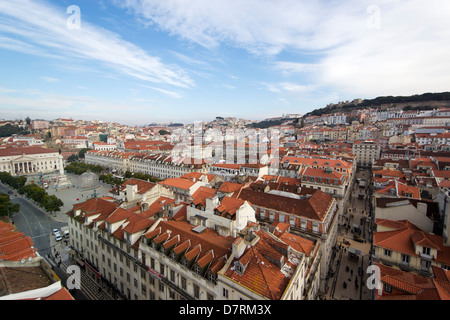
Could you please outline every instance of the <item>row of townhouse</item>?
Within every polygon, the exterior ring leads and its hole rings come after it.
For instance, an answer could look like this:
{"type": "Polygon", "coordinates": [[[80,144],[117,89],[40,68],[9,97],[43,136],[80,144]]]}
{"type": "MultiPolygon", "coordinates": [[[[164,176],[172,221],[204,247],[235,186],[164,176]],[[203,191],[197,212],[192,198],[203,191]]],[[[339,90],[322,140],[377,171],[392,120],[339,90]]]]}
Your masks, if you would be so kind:
{"type": "Polygon", "coordinates": [[[450,133],[440,133],[442,134],[434,133],[417,133],[415,134],[416,142],[420,145],[433,145],[435,144],[440,145],[449,145],[450,143],[450,133]]]}
{"type": "Polygon", "coordinates": [[[392,118],[386,121],[389,123],[393,125],[399,126],[404,125],[410,125],[433,126],[447,126],[450,122],[450,117],[446,116],[429,116],[425,117],[421,117],[403,118],[392,118]]]}
{"type": "MultiPolygon", "coordinates": [[[[226,197],[218,200],[211,199],[206,210],[198,210],[193,203],[176,203],[164,213],[160,211],[126,209],[115,202],[102,199],[91,199],[77,205],[68,213],[72,247],[77,253],[77,259],[98,282],[105,282],[112,286],[119,297],[134,300],[154,299],[175,300],[185,299],[258,300],[288,300],[315,299],[318,294],[320,262],[320,242],[290,233],[288,226],[279,226],[274,233],[261,227],[256,219],[255,212],[248,202],[226,197]]],[[[146,203],[151,207],[160,202],[160,197],[152,203],[146,203]]],[[[155,186],[146,191],[151,193],[155,186]]]]}
{"type": "Polygon", "coordinates": [[[255,164],[248,163],[242,164],[218,163],[210,166],[209,171],[211,174],[218,175],[222,177],[226,180],[231,180],[240,175],[243,176],[261,177],[268,174],[272,166],[259,163],[255,164]]]}
{"type": "Polygon", "coordinates": [[[108,151],[90,150],[85,153],[85,163],[95,165],[99,165],[108,169],[115,172],[123,173],[130,170],[130,158],[137,154],[132,152],[108,151]]]}
{"type": "Polygon", "coordinates": [[[179,158],[175,159],[170,156],[140,153],[134,152],[106,151],[91,150],[85,153],[85,162],[89,164],[100,165],[109,169],[122,173],[127,171],[144,173],[161,179],[179,177],[187,173],[194,172],[207,173],[209,170],[209,165],[205,161],[188,158],[179,158]]]}
{"type": "Polygon", "coordinates": [[[179,157],[175,158],[171,156],[155,154],[137,154],[130,158],[130,171],[135,172],[139,172],[163,179],[179,177],[185,174],[193,172],[206,173],[209,171],[209,165],[206,161],[192,158],[179,157]]]}

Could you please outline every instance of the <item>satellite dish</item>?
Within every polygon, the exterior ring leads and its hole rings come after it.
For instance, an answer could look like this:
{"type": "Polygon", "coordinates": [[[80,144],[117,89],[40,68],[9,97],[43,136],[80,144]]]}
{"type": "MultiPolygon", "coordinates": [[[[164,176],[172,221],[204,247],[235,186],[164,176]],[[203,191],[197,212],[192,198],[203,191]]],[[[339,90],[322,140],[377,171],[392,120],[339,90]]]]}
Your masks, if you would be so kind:
{"type": "Polygon", "coordinates": [[[27,260],[23,259],[22,258],[21,263],[25,263],[25,261],[27,260]]]}

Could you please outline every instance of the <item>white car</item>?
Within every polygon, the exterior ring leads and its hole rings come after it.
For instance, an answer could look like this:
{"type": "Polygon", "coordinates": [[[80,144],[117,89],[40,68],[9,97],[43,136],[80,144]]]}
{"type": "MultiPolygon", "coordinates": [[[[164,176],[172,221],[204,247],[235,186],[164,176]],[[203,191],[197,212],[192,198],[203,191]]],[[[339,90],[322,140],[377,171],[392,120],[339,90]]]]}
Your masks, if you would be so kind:
{"type": "Polygon", "coordinates": [[[55,240],[59,242],[60,241],[62,240],[62,236],[58,233],[56,234],[55,235],[55,240]]]}
{"type": "Polygon", "coordinates": [[[53,229],[52,232],[56,237],[56,234],[60,233],[59,232],[59,230],[57,229],[53,229]]]}

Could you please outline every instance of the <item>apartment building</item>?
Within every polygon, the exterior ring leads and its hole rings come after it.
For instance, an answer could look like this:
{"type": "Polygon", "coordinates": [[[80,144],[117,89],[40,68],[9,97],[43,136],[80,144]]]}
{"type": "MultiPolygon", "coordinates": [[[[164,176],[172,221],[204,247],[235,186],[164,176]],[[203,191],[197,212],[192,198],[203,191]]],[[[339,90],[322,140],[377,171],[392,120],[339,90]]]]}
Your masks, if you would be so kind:
{"type": "Polygon", "coordinates": [[[89,145],[89,138],[85,136],[65,136],[63,142],[66,147],[68,147],[78,149],[87,148],[89,145]]]}
{"type": "Polygon", "coordinates": [[[332,195],[334,197],[338,197],[342,198],[345,196],[348,184],[348,177],[340,173],[335,171],[331,168],[321,169],[317,169],[308,167],[300,172],[299,177],[301,179],[303,187],[311,188],[321,190],[328,194],[332,195]]]}
{"type": "Polygon", "coordinates": [[[137,154],[132,152],[108,151],[90,150],[85,153],[85,162],[88,164],[99,165],[108,169],[115,172],[121,173],[125,173],[126,171],[130,171],[130,159],[137,154]]]}
{"type": "Polygon", "coordinates": [[[373,242],[375,255],[375,260],[390,266],[394,265],[406,271],[413,271],[428,276],[432,275],[432,266],[438,267],[446,270],[450,270],[450,247],[445,245],[443,237],[430,233],[425,232],[407,220],[395,221],[384,219],[376,219],[377,229],[374,233],[374,238],[373,242]]]}
{"type": "Polygon", "coordinates": [[[122,207],[127,208],[136,208],[136,205],[140,210],[144,211],[148,209],[150,204],[160,197],[164,197],[173,199],[175,193],[159,184],[139,179],[131,178],[122,184],[115,187],[109,191],[111,197],[122,202],[122,207]]]}
{"type": "Polygon", "coordinates": [[[117,149],[117,148],[116,144],[109,144],[105,142],[94,142],[93,141],[92,146],[94,150],[103,151],[113,151],[117,149]]]}
{"type": "Polygon", "coordinates": [[[199,180],[195,181],[196,182],[183,178],[168,178],[163,181],[159,182],[160,185],[172,191],[175,198],[177,200],[185,202],[191,202],[193,194],[198,190],[198,188],[206,186],[208,184],[204,181],[199,180]]]}
{"type": "Polygon", "coordinates": [[[368,167],[367,166],[371,167],[374,161],[379,159],[381,150],[380,145],[377,141],[366,140],[364,141],[355,141],[352,148],[353,152],[356,156],[356,162],[358,166],[368,167]]]}
{"type": "Polygon", "coordinates": [[[281,299],[316,299],[319,284],[320,254],[318,242],[290,234],[288,228],[278,228],[277,235],[261,229],[255,218],[253,209],[248,205],[238,207],[224,199],[236,200],[225,196],[211,211],[196,210],[195,205],[176,205],[165,215],[148,216],[145,212],[135,211],[121,207],[116,203],[101,199],[91,199],[77,205],[68,213],[72,247],[77,253],[77,258],[94,280],[112,286],[118,298],[134,300],[204,300],[221,299],[225,300],[248,299],[262,300],[281,299]],[[222,233],[198,223],[214,216],[228,221],[232,229],[225,231],[227,223],[223,223],[222,233]],[[187,210],[196,214],[186,214],[186,220],[180,212],[187,210]],[[204,219],[199,219],[199,214],[203,214],[204,219]]]}
{"type": "Polygon", "coordinates": [[[189,158],[172,158],[171,156],[151,154],[152,155],[142,154],[135,154],[130,160],[130,170],[133,172],[139,172],[151,175],[160,179],[175,178],[179,177],[192,172],[205,173],[209,172],[209,165],[206,161],[189,158]]]}
{"type": "Polygon", "coordinates": [[[321,280],[321,290],[324,290],[325,281],[330,265],[332,249],[336,243],[337,237],[337,201],[331,196],[317,189],[303,188],[296,192],[291,192],[276,190],[262,191],[258,191],[250,187],[241,189],[236,198],[247,201],[255,211],[256,217],[258,221],[269,228],[275,224],[280,222],[289,224],[292,233],[320,242],[321,266],[320,274],[321,280]]]}

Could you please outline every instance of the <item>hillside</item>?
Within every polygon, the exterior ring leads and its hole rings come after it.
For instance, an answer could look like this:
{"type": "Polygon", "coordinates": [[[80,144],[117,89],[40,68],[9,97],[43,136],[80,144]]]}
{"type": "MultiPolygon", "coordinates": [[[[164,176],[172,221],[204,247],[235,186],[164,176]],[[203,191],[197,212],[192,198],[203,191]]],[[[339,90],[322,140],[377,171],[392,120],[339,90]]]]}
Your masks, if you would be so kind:
{"type": "Polygon", "coordinates": [[[398,107],[404,110],[425,109],[431,109],[444,106],[450,106],[450,92],[443,92],[441,93],[425,93],[420,95],[404,96],[384,96],[373,99],[365,99],[357,103],[347,103],[331,104],[323,108],[313,110],[312,112],[305,114],[305,116],[315,115],[319,116],[330,113],[349,112],[355,110],[366,108],[377,108],[382,109],[390,107],[398,107]]]}

